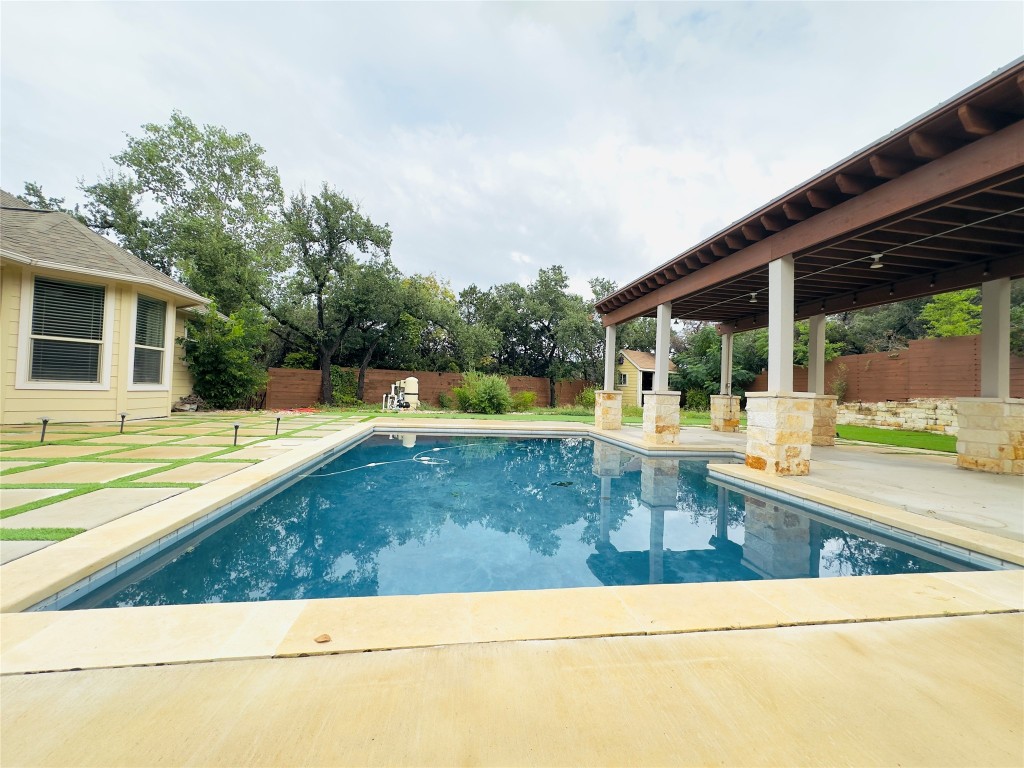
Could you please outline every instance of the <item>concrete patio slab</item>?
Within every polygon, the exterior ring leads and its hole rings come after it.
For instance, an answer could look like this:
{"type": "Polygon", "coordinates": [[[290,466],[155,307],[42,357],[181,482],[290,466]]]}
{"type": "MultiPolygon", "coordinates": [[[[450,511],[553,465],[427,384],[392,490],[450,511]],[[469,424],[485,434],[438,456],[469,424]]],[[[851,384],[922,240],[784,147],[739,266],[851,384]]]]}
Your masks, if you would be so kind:
{"type": "Polygon", "coordinates": [[[313,429],[296,432],[292,437],[305,438],[310,438],[317,439],[334,434],[339,430],[331,428],[332,429],[313,429]]]}
{"type": "Polygon", "coordinates": [[[189,436],[211,434],[219,431],[224,428],[222,426],[214,427],[196,427],[189,425],[181,425],[179,426],[168,426],[149,431],[148,434],[161,435],[189,436]]]}
{"type": "Polygon", "coordinates": [[[118,458],[135,459],[160,459],[175,460],[199,458],[216,452],[221,449],[213,447],[204,447],[169,445],[163,445],[134,449],[118,454],[118,458]]]}
{"type": "Polygon", "coordinates": [[[0,565],[7,563],[56,543],[52,541],[0,541],[0,565]]]}
{"type": "Polygon", "coordinates": [[[6,676],[1,679],[3,740],[0,757],[5,765],[373,765],[695,765],[794,766],[827,764],[1020,766],[1024,757],[1019,725],[1024,715],[1024,655],[1019,653],[1024,616],[1011,614],[651,636],[472,644],[306,658],[248,660],[6,676]],[[61,739],[52,738],[52,722],[61,722],[61,739]]]}
{"type": "Polygon", "coordinates": [[[28,448],[23,448],[11,451],[5,451],[3,455],[4,459],[37,458],[41,459],[64,458],[75,458],[97,454],[112,450],[110,446],[60,445],[51,445],[47,444],[28,448]]]}
{"type": "Polygon", "coordinates": [[[71,488],[65,489],[29,489],[3,488],[0,492],[0,510],[6,511],[15,507],[59,495],[67,492],[71,488]]]}
{"type": "Polygon", "coordinates": [[[270,445],[261,444],[248,447],[226,455],[227,458],[251,460],[249,459],[263,460],[287,453],[291,448],[287,446],[274,447],[270,445]]]}
{"type": "Polygon", "coordinates": [[[251,465],[246,463],[236,462],[198,462],[184,466],[181,466],[149,476],[144,481],[148,483],[183,482],[203,483],[226,476],[251,465]]]}
{"type": "MultiPolygon", "coordinates": [[[[211,435],[192,437],[180,440],[174,444],[178,445],[190,445],[231,447],[233,444],[233,434],[226,435],[211,435]]],[[[261,438],[253,437],[246,437],[240,436],[238,439],[238,445],[245,445],[257,441],[261,438]]]]}
{"type": "Polygon", "coordinates": [[[182,488],[106,488],[42,507],[0,520],[0,528],[35,528],[54,527],[93,528],[183,492],[182,488]]]}
{"type": "Polygon", "coordinates": [[[99,445],[148,445],[164,443],[175,440],[174,436],[157,435],[144,433],[136,434],[120,434],[116,435],[83,440],[83,443],[99,445]]]}
{"type": "Polygon", "coordinates": [[[113,462],[66,462],[66,463],[20,472],[16,475],[5,478],[6,483],[14,483],[16,478],[18,484],[51,483],[94,483],[107,482],[163,466],[157,463],[113,462]]]}

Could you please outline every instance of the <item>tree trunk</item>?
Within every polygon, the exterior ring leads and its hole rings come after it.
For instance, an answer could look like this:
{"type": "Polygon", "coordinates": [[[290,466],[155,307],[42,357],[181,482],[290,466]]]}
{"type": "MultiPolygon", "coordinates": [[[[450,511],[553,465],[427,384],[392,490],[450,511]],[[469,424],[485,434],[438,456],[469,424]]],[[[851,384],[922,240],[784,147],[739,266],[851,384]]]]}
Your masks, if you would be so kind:
{"type": "Polygon", "coordinates": [[[331,379],[331,355],[328,350],[321,348],[319,351],[321,375],[321,402],[327,405],[332,405],[333,396],[333,389],[331,379]]]}
{"type": "Polygon", "coordinates": [[[549,407],[553,408],[557,408],[556,382],[553,377],[548,379],[549,383],[549,407]]]}
{"type": "Polygon", "coordinates": [[[356,395],[356,399],[362,401],[364,392],[365,376],[367,369],[373,353],[377,344],[376,340],[370,347],[366,353],[361,363],[358,375],[356,395]]]}

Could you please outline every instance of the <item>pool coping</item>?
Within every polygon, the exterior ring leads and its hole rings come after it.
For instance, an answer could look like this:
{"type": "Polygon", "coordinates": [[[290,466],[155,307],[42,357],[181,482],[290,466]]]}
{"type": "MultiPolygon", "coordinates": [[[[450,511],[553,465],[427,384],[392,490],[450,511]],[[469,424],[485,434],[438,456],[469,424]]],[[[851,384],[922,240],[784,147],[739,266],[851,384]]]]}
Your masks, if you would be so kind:
{"type": "MultiPolygon", "coordinates": [[[[657,457],[738,455],[733,445],[664,448],[645,443],[639,435],[603,430],[578,422],[476,422],[426,419],[417,422],[381,418],[345,427],[332,435],[171,498],[4,565],[0,571],[3,674],[96,666],[114,666],[350,652],[465,642],[584,637],[781,626],[794,624],[881,620],[1024,610],[1024,571],[941,574],[738,584],[659,585],[490,593],[361,598],[21,613],[82,580],[108,573],[119,561],[196,525],[227,504],[239,505],[265,492],[268,484],[289,482],[299,468],[323,463],[370,434],[406,432],[590,437],[657,457]],[[164,627],[167,641],[139,642],[147,627],[164,627]],[[670,605],[692,605],[695,601],[706,608],[672,619],[670,605]],[[763,609],[720,617],[717,603],[763,609]],[[867,610],[850,610],[849,595],[854,595],[867,610]],[[901,597],[910,608],[893,609],[891,597],[901,597]],[[764,604],[779,604],[774,615],[764,616],[764,604]],[[329,633],[331,641],[315,644],[313,637],[329,633]],[[477,617],[468,624],[457,617],[477,617]]],[[[1016,565],[1024,565],[1021,543],[994,535],[729,464],[711,464],[711,475],[747,483],[756,491],[788,494],[800,502],[823,504],[957,546],[967,546],[1016,565]]]]}

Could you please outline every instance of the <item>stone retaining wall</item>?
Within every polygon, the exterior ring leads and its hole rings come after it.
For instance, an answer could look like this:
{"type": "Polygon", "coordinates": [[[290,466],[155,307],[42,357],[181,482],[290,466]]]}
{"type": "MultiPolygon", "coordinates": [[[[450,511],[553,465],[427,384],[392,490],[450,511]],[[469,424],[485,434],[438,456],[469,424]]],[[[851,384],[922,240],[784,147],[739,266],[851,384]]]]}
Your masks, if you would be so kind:
{"type": "Polygon", "coordinates": [[[875,402],[851,402],[839,404],[836,423],[894,429],[935,432],[953,435],[957,434],[957,413],[956,400],[952,399],[923,398],[897,401],[875,402]]]}

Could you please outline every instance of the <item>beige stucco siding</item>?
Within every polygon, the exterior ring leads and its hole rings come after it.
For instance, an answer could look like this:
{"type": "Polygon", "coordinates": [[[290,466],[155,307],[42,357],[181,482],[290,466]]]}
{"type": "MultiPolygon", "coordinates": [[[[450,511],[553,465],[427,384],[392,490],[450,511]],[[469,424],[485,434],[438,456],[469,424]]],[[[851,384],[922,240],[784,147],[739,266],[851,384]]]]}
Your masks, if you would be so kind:
{"type": "MultiPolygon", "coordinates": [[[[171,384],[171,404],[192,393],[193,389],[193,378],[183,360],[183,349],[175,340],[171,384]]],[[[174,337],[176,340],[185,336],[185,318],[180,314],[176,314],[174,337]]]]}
{"type": "MultiPolygon", "coordinates": [[[[0,392],[0,423],[9,424],[34,422],[44,415],[54,422],[117,422],[119,412],[127,412],[130,419],[169,416],[173,390],[183,385],[174,361],[165,370],[165,383],[161,387],[139,388],[131,383],[134,356],[133,335],[138,293],[169,302],[168,354],[177,356],[173,339],[179,334],[173,307],[174,297],[155,289],[108,281],[56,272],[37,271],[5,261],[0,269],[0,392]],[[109,372],[103,384],[86,387],[65,386],[58,383],[38,383],[19,380],[19,365],[28,367],[27,345],[23,340],[19,351],[20,335],[30,327],[30,320],[26,320],[26,328],[22,329],[23,300],[31,296],[24,292],[36,274],[77,282],[105,285],[109,317],[104,324],[104,348],[100,359],[109,352],[109,372]]],[[[101,371],[107,368],[101,361],[101,371]]]]}
{"type": "Polygon", "coordinates": [[[623,391],[623,405],[640,405],[639,391],[639,387],[641,375],[637,368],[627,360],[621,364],[616,366],[616,383],[618,381],[620,374],[626,374],[626,384],[622,385],[616,384],[616,390],[623,391]]]}

